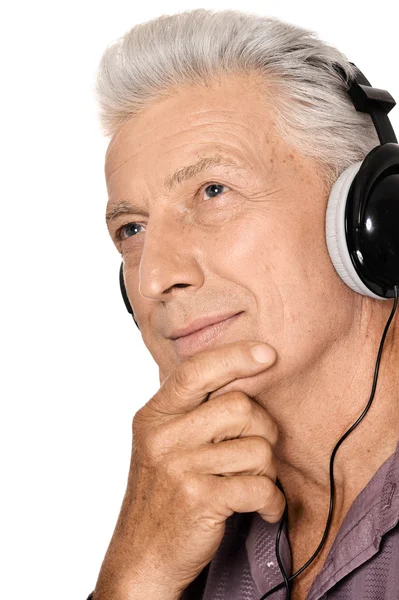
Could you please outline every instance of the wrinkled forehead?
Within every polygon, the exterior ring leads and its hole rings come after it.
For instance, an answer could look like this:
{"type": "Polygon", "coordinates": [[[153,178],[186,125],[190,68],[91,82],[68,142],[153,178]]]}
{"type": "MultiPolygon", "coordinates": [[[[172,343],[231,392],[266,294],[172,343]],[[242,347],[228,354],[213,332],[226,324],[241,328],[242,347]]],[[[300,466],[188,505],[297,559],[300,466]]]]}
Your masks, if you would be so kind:
{"type": "Polygon", "coordinates": [[[192,139],[199,142],[219,138],[238,147],[247,142],[253,147],[256,143],[268,142],[268,138],[274,133],[273,111],[267,109],[267,102],[260,92],[256,82],[248,81],[248,77],[236,76],[226,76],[216,84],[209,87],[192,86],[176,88],[170,96],[150,103],[145,109],[119,126],[108,146],[105,159],[105,171],[106,179],[135,154],[140,155],[143,151],[156,145],[157,151],[160,144],[166,152],[175,145],[183,145],[192,139]]]}

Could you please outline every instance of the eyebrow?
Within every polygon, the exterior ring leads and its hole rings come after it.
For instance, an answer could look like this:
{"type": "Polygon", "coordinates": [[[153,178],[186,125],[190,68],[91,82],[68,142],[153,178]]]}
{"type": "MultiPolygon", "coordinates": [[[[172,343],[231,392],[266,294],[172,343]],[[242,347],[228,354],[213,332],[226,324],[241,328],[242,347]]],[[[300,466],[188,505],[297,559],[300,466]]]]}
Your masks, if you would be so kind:
{"type": "MultiPolygon", "coordinates": [[[[172,175],[167,177],[164,181],[164,186],[170,191],[178,185],[192,178],[205,170],[215,166],[234,167],[237,169],[245,168],[231,159],[218,155],[211,157],[203,157],[196,161],[195,163],[178,168],[172,175]]],[[[106,213],[106,221],[107,225],[120,216],[126,214],[134,214],[138,213],[143,214],[143,208],[130,203],[128,200],[120,200],[111,204],[106,213]]]]}

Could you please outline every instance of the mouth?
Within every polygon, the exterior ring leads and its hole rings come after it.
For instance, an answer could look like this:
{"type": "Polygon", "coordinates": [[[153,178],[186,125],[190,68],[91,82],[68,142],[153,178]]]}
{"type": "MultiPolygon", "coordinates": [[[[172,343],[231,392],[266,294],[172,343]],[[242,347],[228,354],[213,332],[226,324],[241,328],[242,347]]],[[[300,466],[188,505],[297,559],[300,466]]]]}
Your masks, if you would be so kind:
{"type": "Polygon", "coordinates": [[[214,323],[188,335],[180,337],[172,341],[176,352],[182,359],[186,358],[210,346],[229,326],[233,324],[242,313],[243,311],[224,320],[214,323]]]}

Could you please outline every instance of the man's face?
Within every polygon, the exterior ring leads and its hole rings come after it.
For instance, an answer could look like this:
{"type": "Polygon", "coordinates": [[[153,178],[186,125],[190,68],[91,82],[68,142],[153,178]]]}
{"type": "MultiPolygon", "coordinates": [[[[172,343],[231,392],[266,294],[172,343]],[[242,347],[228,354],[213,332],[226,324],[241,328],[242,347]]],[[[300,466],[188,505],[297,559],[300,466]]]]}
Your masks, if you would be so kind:
{"type": "MultiPolygon", "coordinates": [[[[109,232],[123,258],[126,287],[145,344],[159,366],[161,382],[185,357],[180,356],[174,342],[166,337],[171,330],[183,327],[202,316],[242,312],[212,344],[217,345],[239,340],[265,341],[276,349],[278,374],[288,385],[314,364],[332,344],[349,332],[360,297],[349,289],[338,277],[330,260],[325,241],[325,216],[328,192],[323,186],[314,162],[286,146],[276,133],[271,109],[252,76],[230,75],[210,87],[180,87],[172,97],[158,101],[119,129],[108,147],[105,168],[110,210],[121,200],[138,206],[143,213],[123,214],[109,222],[109,232]],[[220,157],[239,166],[211,166],[170,188],[164,181],[176,170],[203,157],[220,157]],[[128,223],[140,223],[122,230],[123,241],[117,240],[117,230],[128,223]]],[[[252,386],[269,376],[267,371],[260,376],[239,380],[247,383],[246,393],[257,391],[252,386]]]]}

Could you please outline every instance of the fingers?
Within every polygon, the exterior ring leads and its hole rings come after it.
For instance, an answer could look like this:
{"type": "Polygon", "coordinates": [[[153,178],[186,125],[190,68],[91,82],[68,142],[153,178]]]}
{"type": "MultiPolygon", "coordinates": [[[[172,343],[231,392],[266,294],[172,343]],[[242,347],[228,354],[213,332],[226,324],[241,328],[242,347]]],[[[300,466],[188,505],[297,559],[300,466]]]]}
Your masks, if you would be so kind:
{"type": "Polygon", "coordinates": [[[241,391],[234,391],[226,393],[200,405],[189,413],[180,416],[167,424],[167,436],[177,447],[184,448],[196,447],[206,443],[216,443],[221,441],[243,437],[257,436],[265,438],[274,448],[278,439],[278,427],[264,408],[241,391]]]}
{"type": "Polygon", "coordinates": [[[173,469],[182,471],[189,470],[200,473],[229,477],[237,475],[265,475],[275,482],[277,477],[276,468],[276,463],[271,445],[262,437],[248,437],[221,442],[216,444],[205,444],[196,449],[178,453],[170,460],[173,465],[173,469]]]}
{"type": "Polygon", "coordinates": [[[262,363],[257,361],[250,350],[259,344],[253,341],[240,341],[205,350],[185,361],[173,370],[163,383],[159,391],[146,404],[157,413],[174,415],[184,413],[192,410],[204,402],[209,393],[216,390],[234,380],[241,377],[248,377],[268,368],[273,364],[276,358],[275,350],[270,346],[262,344],[269,352],[267,361],[262,363]]]}
{"type": "Polygon", "coordinates": [[[285,497],[273,481],[266,476],[257,476],[244,475],[240,476],[228,477],[207,476],[208,481],[204,480],[203,485],[208,487],[208,493],[212,500],[213,509],[218,508],[225,519],[235,512],[258,512],[264,520],[271,523],[275,523],[279,521],[283,515],[285,509],[286,503],[285,497]]]}

